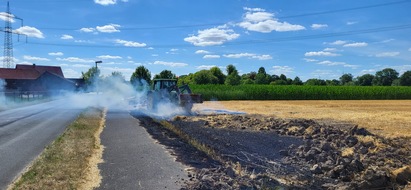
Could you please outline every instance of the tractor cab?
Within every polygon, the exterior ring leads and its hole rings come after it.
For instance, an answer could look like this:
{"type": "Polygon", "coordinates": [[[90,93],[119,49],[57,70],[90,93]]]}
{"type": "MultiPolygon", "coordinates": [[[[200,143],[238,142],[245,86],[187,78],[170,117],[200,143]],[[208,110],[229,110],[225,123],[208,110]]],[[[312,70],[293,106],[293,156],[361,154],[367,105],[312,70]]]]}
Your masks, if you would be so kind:
{"type": "Polygon", "coordinates": [[[156,91],[158,91],[164,89],[169,89],[177,86],[177,80],[173,79],[154,79],[152,89],[156,91]]]}

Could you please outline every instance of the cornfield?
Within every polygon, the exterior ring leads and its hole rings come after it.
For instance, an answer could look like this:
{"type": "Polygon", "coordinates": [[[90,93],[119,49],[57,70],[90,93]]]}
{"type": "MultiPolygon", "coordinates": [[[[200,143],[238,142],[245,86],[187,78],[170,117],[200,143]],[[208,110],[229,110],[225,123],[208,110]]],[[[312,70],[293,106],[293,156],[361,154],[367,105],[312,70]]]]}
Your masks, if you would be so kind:
{"type": "Polygon", "coordinates": [[[190,85],[190,87],[194,93],[202,94],[203,98],[206,100],[368,100],[391,99],[411,99],[411,87],[387,86],[307,86],[297,86],[293,85],[287,86],[265,85],[241,85],[237,86],[219,85],[190,85]]]}

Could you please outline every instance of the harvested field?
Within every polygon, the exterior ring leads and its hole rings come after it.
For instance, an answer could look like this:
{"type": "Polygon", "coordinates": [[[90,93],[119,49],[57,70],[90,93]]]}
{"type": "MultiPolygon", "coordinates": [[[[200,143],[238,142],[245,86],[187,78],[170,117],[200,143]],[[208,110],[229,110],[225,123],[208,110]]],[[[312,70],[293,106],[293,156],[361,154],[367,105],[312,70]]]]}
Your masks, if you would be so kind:
{"type": "Polygon", "coordinates": [[[189,181],[185,181],[185,189],[275,189],[279,188],[294,189],[407,189],[411,188],[411,153],[410,132],[406,130],[409,122],[406,118],[410,113],[408,106],[411,101],[333,101],[241,102],[234,101],[214,103],[206,102],[205,107],[217,109],[216,113],[206,114],[204,109],[197,107],[199,115],[185,116],[178,116],[168,120],[152,121],[144,119],[146,128],[150,131],[155,128],[158,132],[152,134],[158,141],[168,147],[178,160],[192,167],[189,181]],[[403,127],[404,134],[397,134],[391,125],[403,127]],[[395,121],[386,121],[379,125],[383,115],[395,121]],[[178,141],[178,146],[170,146],[171,142],[163,142],[165,138],[169,141],[178,141]],[[190,147],[194,147],[205,154],[193,153],[190,147]],[[376,128],[370,127],[371,123],[379,124],[376,128]],[[171,137],[156,138],[159,134],[171,137]],[[243,111],[252,114],[237,114],[243,111]],[[236,110],[232,112],[218,109],[236,110]],[[364,120],[369,122],[364,122],[367,126],[360,123],[364,120]]]}
{"type": "Polygon", "coordinates": [[[322,120],[331,120],[346,123],[353,123],[365,128],[375,134],[387,137],[411,137],[411,100],[353,100],[342,100],[340,101],[232,101],[206,102],[202,105],[196,105],[195,109],[199,110],[203,108],[225,109],[245,112],[251,114],[257,114],[270,115],[281,118],[298,118],[322,120]]]}

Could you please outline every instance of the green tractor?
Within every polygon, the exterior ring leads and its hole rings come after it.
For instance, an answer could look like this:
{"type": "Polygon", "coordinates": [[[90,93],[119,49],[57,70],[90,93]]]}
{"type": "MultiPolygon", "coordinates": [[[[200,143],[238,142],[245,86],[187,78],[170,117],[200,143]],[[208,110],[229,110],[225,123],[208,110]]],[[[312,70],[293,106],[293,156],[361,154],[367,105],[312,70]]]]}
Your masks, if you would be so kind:
{"type": "Polygon", "coordinates": [[[181,107],[186,111],[190,113],[194,103],[203,103],[202,95],[198,94],[193,94],[190,89],[188,85],[184,85],[179,87],[177,85],[177,79],[154,79],[153,84],[147,96],[147,106],[148,110],[156,110],[159,103],[171,103],[177,106],[181,107]]]}

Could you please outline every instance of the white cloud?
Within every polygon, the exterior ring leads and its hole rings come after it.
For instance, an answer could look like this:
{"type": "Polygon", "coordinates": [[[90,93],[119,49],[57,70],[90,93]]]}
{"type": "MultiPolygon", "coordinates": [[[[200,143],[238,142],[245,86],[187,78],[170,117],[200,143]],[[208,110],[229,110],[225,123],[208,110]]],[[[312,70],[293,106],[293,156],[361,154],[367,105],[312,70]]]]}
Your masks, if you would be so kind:
{"type": "Polygon", "coordinates": [[[326,60],[326,61],[319,62],[318,64],[323,65],[331,66],[342,65],[346,65],[346,63],[344,62],[334,62],[326,60]]]}
{"type": "Polygon", "coordinates": [[[399,52],[381,52],[383,53],[379,53],[374,56],[378,57],[394,57],[399,55],[401,53],[399,52]]]}
{"type": "MultiPolygon", "coordinates": [[[[13,58],[14,63],[15,62],[19,62],[19,59],[18,59],[14,57],[13,58]]],[[[4,56],[1,56],[0,59],[0,61],[3,61],[4,60],[4,56]]],[[[31,63],[30,62],[30,64],[31,64],[31,63]]]]}
{"type": "Polygon", "coordinates": [[[319,61],[315,59],[303,58],[303,60],[305,60],[307,62],[315,62],[319,61]]]}
{"type": "Polygon", "coordinates": [[[163,65],[173,67],[184,67],[188,65],[188,64],[185,63],[173,62],[157,61],[156,61],[152,64],[157,65],[163,65]]]}
{"type": "Polygon", "coordinates": [[[273,13],[266,12],[265,10],[256,8],[253,9],[249,8],[245,8],[246,12],[247,11],[243,18],[243,21],[237,24],[239,26],[248,30],[253,31],[264,33],[269,33],[273,31],[281,32],[290,31],[294,31],[303,30],[306,28],[303,26],[299,25],[295,25],[285,22],[281,22],[276,18],[275,18],[273,13]]]}
{"type": "Polygon", "coordinates": [[[117,0],[94,0],[95,3],[98,4],[105,6],[109,5],[113,5],[117,3],[117,0]]]}
{"type": "Polygon", "coordinates": [[[70,35],[65,34],[63,35],[62,35],[60,39],[66,40],[73,39],[74,39],[74,37],[70,35]]]}
{"type": "Polygon", "coordinates": [[[7,12],[0,12],[0,19],[4,21],[7,21],[9,17],[10,19],[11,17],[10,21],[13,23],[16,21],[12,18],[14,18],[14,15],[6,13],[7,12]]]}
{"type": "Polygon", "coordinates": [[[50,60],[46,58],[36,57],[24,55],[23,58],[23,59],[33,61],[50,61],[50,60]]]}
{"type": "Polygon", "coordinates": [[[246,58],[262,60],[268,60],[273,58],[269,55],[259,55],[251,53],[239,53],[237,54],[227,54],[223,55],[224,57],[229,58],[242,58],[246,57],[246,58]]]}
{"type": "Polygon", "coordinates": [[[349,25],[353,25],[359,23],[355,21],[350,21],[345,24],[349,25]]]}
{"type": "Polygon", "coordinates": [[[327,60],[325,61],[323,61],[316,63],[320,65],[333,66],[341,66],[350,68],[355,69],[359,67],[358,65],[351,65],[344,62],[335,62],[327,60]]]}
{"type": "Polygon", "coordinates": [[[75,64],[71,65],[72,67],[79,68],[90,68],[91,66],[90,65],[82,64],[75,64]]]}
{"type": "Polygon", "coordinates": [[[184,38],[184,41],[191,43],[196,46],[205,46],[220,45],[228,41],[230,41],[238,38],[240,35],[236,33],[231,29],[226,28],[226,26],[220,26],[222,27],[217,27],[209,29],[203,30],[199,30],[197,36],[193,35],[189,37],[184,38]]]}
{"type": "MultiPolygon", "coordinates": [[[[197,54],[208,54],[211,52],[204,50],[198,50],[194,53],[197,54]]],[[[411,48],[410,47],[410,49],[411,49],[411,48]]]]}
{"type": "Polygon", "coordinates": [[[315,70],[315,71],[311,73],[311,76],[315,78],[328,79],[335,79],[340,77],[341,75],[338,71],[330,70],[315,70]]]}
{"type": "Polygon", "coordinates": [[[284,74],[285,75],[289,74],[294,72],[294,68],[287,66],[273,66],[272,69],[274,70],[271,70],[271,73],[278,75],[284,74]]]}
{"type": "Polygon", "coordinates": [[[62,69],[65,77],[68,78],[77,78],[81,76],[81,73],[77,71],[76,71],[73,69],[63,69],[65,68],[62,69]]]}
{"type": "Polygon", "coordinates": [[[271,60],[272,59],[271,55],[254,55],[256,56],[252,56],[252,58],[260,60],[271,60]]]}
{"type": "Polygon", "coordinates": [[[180,49],[173,48],[169,50],[172,52],[175,52],[179,50],[180,49]]]}
{"type": "Polygon", "coordinates": [[[22,26],[24,27],[21,27],[15,30],[18,33],[27,35],[28,37],[43,38],[44,38],[43,33],[41,31],[34,27],[26,26],[22,26]]]}
{"type": "Polygon", "coordinates": [[[115,42],[115,43],[123,45],[127,47],[143,47],[148,46],[144,43],[142,43],[131,41],[129,41],[117,39],[115,42]]]}
{"type": "Polygon", "coordinates": [[[338,40],[337,41],[329,43],[331,45],[342,45],[348,43],[346,41],[338,40]]]}
{"type": "Polygon", "coordinates": [[[76,57],[60,58],[59,57],[55,59],[58,61],[64,61],[78,63],[93,63],[96,61],[92,60],[84,59],[76,57]]]}
{"type": "Polygon", "coordinates": [[[100,55],[102,56],[97,56],[97,58],[102,59],[122,59],[122,57],[120,56],[104,55],[100,55]]]}
{"type": "Polygon", "coordinates": [[[411,51],[411,48],[409,48],[408,51],[411,51]]]}
{"type": "Polygon", "coordinates": [[[318,29],[326,28],[329,26],[326,24],[313,24],[312,23],[311,28],[315,30],[318,29]]]}
{"type": "Polygon", "coordinates": [[[202,65],[195,67],[199,70],[208,70],[214,67],[218,67],[215,65],[202,65]]]}
{"type": "MultiPolygon", "coordinates": [[[[95,3],[98,4],[105,6],[117,4],[117,0],[94,0],[95,3]]],[[[119,0],[122,2],[129,2],[129,0],[119,0]]]]}
{"type": "Polygon", "coordinates": [[[360,66],[358,65],[354,65],[346,64],[342,66],[347,67],[352,69],[356,69],[360,66]]]}
{"type": "Polygon", "coordinates": [[[159,55],[157,54],[153,54],[150,56],[154,57],[158,57],[159,55]]]}
{"type": "Polygon", "coordinates": [[[74,40],[74,42],[79,43],[89,43],[90,44],[95,42],[88,40],[74,40]]]}
{"type": "Polygon", "coordinates": [[[81,28],[80,31],[83,32],[90,33],[95,31],[95,28],[81,28]]]}
{"type": "Polygon", "coordinates": [[[65,55],[61,52],[51,52],[49,53],[48,54],[48,55],[53,56],[61,56],[65,55]]]}
{"type": "Polygon", "coordinates": [[[354,42],[356,43],[352,43],[344,44],[343,47],[363,47],[368,46],[368,43],[364,42],[354,42]]]}
{"type": "Polygon", "coordinates": [[[219,55],[205,55],[204,54],[203,59],[216,59],[222,57],[219,55]]]}
{"type": "Polygon", "coordinates": [[[242,8],[246,11],[253,12],[265,12],[265,9],[259,8],[254,8],[244,7],[242,8]]]}
{"type": "Polygon", "coordinates": [[[326,48],[322,51],[334,52],[338,50],[335,48],[326,48]]]}
{"type": "Polygon", "coordinates": [[[231,58],[236,58],[251,57],[255,55],[256,54],[246,53],[240,53],[238,54],[225,54],[224,57],[231,58]]]}
{"type": "Polygon", "coordinates": [[[362,70],[360,73],[360,75],[369,74],[374,74],[378,71],[375,69],[369,69],[365,70],[362,70]]]}
{"type": "Polygon", "coordinates": [[[338,54],[330,52],[323,51],[320,51],[316,52],[307,52],[306,51],[305,56],[309,57],[310,56],[328,56],[326,57],[333,56],[340,56],[340,54],[338,54]]]}
{"type": "Polygon", "coordinates": [[[117,28],[121,27],[120,25],[116,24],[109,24],[107,25],[102,26],[98,26],[97,25],[96,30],[103,33],[110,33],[119,32],[121,31],[117,28]]]}

